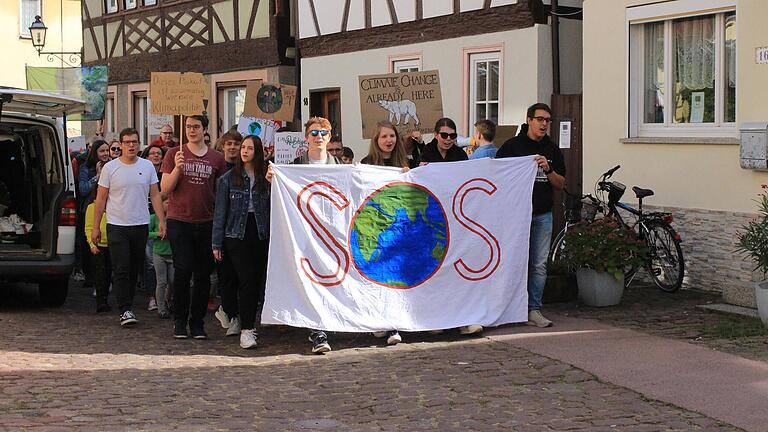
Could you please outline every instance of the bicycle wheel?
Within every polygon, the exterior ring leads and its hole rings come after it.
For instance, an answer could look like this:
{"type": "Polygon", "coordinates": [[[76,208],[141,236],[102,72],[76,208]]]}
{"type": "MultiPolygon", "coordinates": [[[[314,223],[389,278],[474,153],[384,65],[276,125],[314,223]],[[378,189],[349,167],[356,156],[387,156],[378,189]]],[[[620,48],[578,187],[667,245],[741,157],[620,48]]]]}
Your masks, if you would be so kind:
{"type": "Polygon", "coordinates": [[[563,252],[565,248],[565,237],[566,231],[562,230],[557,236],[552,244],[548,257],[548,269],[554,272],[562,271],[567,272],[568,270],[566,265],[562,262],[563,256],[563,252]]]}
{"type": "Polygon", "coordinates": [[[676,236],[676,232],[668,224],[657,222],[648,225],[647,242],[649,249],[647,267],[656,285],[665,292],[671,293],[676,291],[681,287],[684,275],[684,268],[685,264],[681,247],[678,241],[675,240],[676,236]]]}

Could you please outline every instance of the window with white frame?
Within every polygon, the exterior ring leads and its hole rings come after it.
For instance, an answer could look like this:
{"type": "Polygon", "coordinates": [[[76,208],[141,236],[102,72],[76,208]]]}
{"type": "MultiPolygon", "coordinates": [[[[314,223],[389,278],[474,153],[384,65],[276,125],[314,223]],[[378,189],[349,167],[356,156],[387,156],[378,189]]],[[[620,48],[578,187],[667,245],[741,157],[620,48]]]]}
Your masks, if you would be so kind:
{"type": "Polygon", "coordinates": [[[630,122],[632,136],[732,136],[736,131],[736,12],[730,11],[722,13],[690,16],[631,25],[631,59],[630,82],[631,95],[630,122]]]}
{"type": "Polygon", "coordinates": [[[470,54],[469,59],[470,77],[469,90],[469,99],[470,103],[469,110],[469,124],[474,125],[477,121],[487,119],[492,121],[497,124],[499,120],[500,76],[500,52],[482,53],[470,54]]]}
{"type": "Polygon", "coordinates": [[[118,11],[118,5],[117,0],[104,0],[105,4],[105,9],[106,13],[114,13],[118,11]]]}
{"type": "Polygon", "coordinates": [[[105,101],[104,115],[103,128],[102,127],[103,136],[108,137],[112,137],[115,133],[115,101],[113,93],[108,93],[107,97],[105,101]]]}
{"type": "Polygon", "coordinates": [[[19,33],[21,37],[30,38],[31,36],[29,28],[35,20],[35,16],[42,15],[42,9],[41,0],[20,0],[20,10],[19,33]]]}
{"type": "Polygon", "coordinates": [[[137,0],[124,0],[124,8],[127,10],[131,9],[135,9],[137,5],[137,0]]]}
{"type": "Polygon", "coordinates": [[[417,58],[407,59],[392,60],[392,69],[393,73],[416,72],[421,70],[421,59],[417,58]]]}
{"type": "Polygon", "coordinates": [[[156,0],[144,0],[143,4],[146,6],[151,6],[156,5],[156,0]]]}
{"type": "Polygon", "coordinates": [[[148,110],[149,100],[146,91],[141,91],[139,92],[133,92],[133,126],[140,134],[141,147],[144,148],[148,143],[148,127],[147,123],[148,117],[148,110]]]}
{"type": "Polygon", "coordinates": [[[228,130],[232,126],[238,124],[244,109],[245,98],[246,90],[246,86],[231,86],[218,89],[218,97],[219,115],[220,119],[217,130],[222,133],[228,130]]]}

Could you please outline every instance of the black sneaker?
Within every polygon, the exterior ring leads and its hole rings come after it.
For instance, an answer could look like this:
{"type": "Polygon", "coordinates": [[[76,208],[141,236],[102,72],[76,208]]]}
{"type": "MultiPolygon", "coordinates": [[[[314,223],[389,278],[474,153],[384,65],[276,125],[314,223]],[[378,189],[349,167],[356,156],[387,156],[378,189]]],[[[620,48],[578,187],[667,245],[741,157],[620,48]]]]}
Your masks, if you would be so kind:
{"type": "Polygon", "coordinates": [[[208,338],[208,336],[204,330],[203,326],[201,325],[196,325],[194,326],[190,325],[190,332],[193,338],[199,340],[203,340],[208,338]]]}
{"type": "Polygon", "coordinates": [[[187,327],[185,322],[176,322],[174,326],[174,330],[173,334],[174,338],[179,339],[184,339],[188,338],[187,327]]]}
{"type": "Polygon", "coordinates": [[[160,319],[170,319],[171,316],[169,312],[165,311],[163,312],[159,312],[158,315],[160,319]]]}
{"type": "Polygon", "coordinates": [[[313,343],[312,350],[313,353],[319,354],[331,351],[331,347],[327,340],[327,336],[325,332],[319,331],[312,331],[309,336],[309,341],[313,343]]]}
{"type": "Polygon", "coordinates": [[[137,323],[138,323],[138,321],[135,316],[133,312],[129,310],[127,310],[121,314],[120,318],[120,322],[121,326],[133,325],[137,323]]]}

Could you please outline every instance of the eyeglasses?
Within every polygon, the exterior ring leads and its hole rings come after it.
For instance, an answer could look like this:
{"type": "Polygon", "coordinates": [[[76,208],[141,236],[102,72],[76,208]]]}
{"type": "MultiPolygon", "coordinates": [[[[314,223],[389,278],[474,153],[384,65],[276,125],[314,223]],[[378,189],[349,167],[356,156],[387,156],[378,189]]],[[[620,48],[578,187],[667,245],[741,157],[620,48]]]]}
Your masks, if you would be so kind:
{"type": "Polygon", "coordinates": [[[191,125],[185,125],[185,127],[187,130],[194,129],[192,130],[202,129],[202,125],[200,124],[193,124],[191,125]]]}
{"type": "Polygon", "coordinates": [[[109,149],[112,151],[118,151],[122,150],[118,147],[113,147],[109,149]]]}
{"type": "Polygon", "coordinates": [[[552,122],[552,118],[551,117],[535,116],[536,117],[532,117],[532,118],[541,123],[550,123],[552,122]]]}
{"type": "Polygon", "coordinates": [[[323,137],[327,136],[330,132],[328,130],[324,129],[321,129],[317,130],[311,130],[310,133],[311,136],[316,137],[319,135],[323,136],[323,137]]]}
{"type": "Polygon", "coordinates": [[[123,144],[131,146],[138,145],[139,143],[139,141],[137,140],[130,140],[126,141],[122,141],[123,144]]]}
{"type": "Polygon", "coordinates": [[[455,133],[439,132],[439,135],[444,139],[450,139],[452,140],[457,138],[459,134],[455,133]]]}

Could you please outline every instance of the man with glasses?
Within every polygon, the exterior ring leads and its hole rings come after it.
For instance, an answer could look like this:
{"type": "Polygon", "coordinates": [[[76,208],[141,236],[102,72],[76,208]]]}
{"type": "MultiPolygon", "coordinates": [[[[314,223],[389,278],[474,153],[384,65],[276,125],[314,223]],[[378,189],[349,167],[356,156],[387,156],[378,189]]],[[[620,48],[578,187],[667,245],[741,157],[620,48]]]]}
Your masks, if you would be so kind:
{"type": "Polygon", "coordinates": [[[553,189],[564,190],[566,169],[563,156],[558,147],[551,140],[547,133],[548,128],[552,121],[552,112],[548,104],[538,103],[528,107],[526,124],[522,126],[519,134],[505,142],[497,151],[496,158],[528,156],[534,155],[533,159],[538,166],[538,170],[533,189],[533,213],[530,233],[528,279],[528,325],[540,327],[550,327],[553,323],[541,314],[541,301],[546,281],[547,273],[546,267],[552,232],[553,189]]]}
{"type": "Polygon", "coordinates": [[[106,207],[107,221],[107,234],[113,271],[113,284],[116,300],[120,309],[120,324],[124,326],[138,323],[132,307],[138,275],[143,266],[150,216],[147,201],[147,195],[151,197],[152,206],[159,220],[158,236],[164,239],[166,228],[161,196],[158,187],[158,177],[154,167],[150,161],[138,157],[139,147],[139,134],[135,129],[127,128],[120,132],[121,156],[109,162],[102,168],[98,183],[98,189],[94,209],[94,224],[91,233],[92,244],[100,244],[102,235],[100,228],[103,215],[106,207]]]}
{"type": "Polygon", "coordinates": [[[165,147],[164,151],[165,150],[176,145],[174,142],[173,127],[169,124],[165,124],[161,129],[159,138],[152,142],[153,146],[165,147]]]}
{"type": "Polygon", "coordinates": [[[169,197],[168,210],[168,237],[171,243],[174,266],[174,308],[175,322],[173,336],[178,339],[188,338],[187,326],[194,339],[208,339],[204,329],[204,318],[206,314],[210,288],[210,276],[213,266],[212,248],[211,244],[216,180],[227,171],[223,155],[208,147],[203,140],[209,119],[202,114],[185,117],[185,130],[187,142],[183,145],[172,148],[166,153],[162,166],[161,191],[169,197]]]}
{"type": "Polygon", "coordinates": [[[338,135],[333,135],[327,145],[326,150],[329,154],[339,159],[341,159],[343,155],[343,145],[341,140],[338,135]]]}

